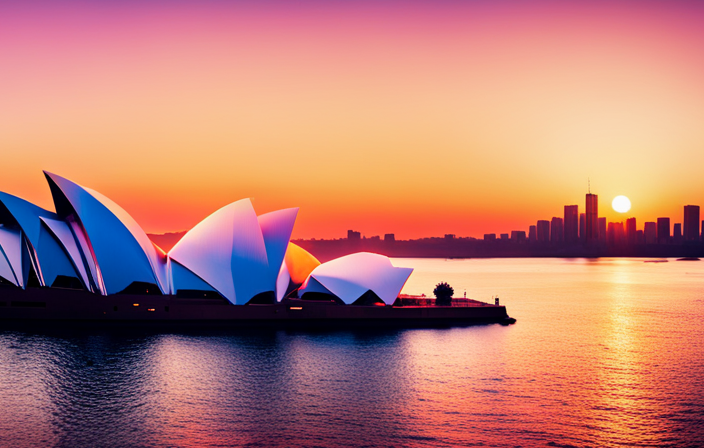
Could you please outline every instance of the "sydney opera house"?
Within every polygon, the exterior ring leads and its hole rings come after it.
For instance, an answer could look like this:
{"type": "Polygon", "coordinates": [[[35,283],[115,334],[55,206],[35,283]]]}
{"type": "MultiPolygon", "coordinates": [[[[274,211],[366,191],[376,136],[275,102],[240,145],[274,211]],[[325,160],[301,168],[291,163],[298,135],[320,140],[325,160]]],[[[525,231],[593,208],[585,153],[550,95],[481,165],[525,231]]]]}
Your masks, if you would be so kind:
{"type": "MultiPolygon", "coordinates": [[[[0,192],[0,318],[140,320],[145,319],[284,319],[292,317],[319,318],[392,318],[398,315],[393,305],[413,269],[393,266],[388,257],[370,253],[356,253],[321,264],[314,256],[289,241],[298,212],[297,207],[257,215],[249,199],[236,201],[215,212],[194,227],[167,253],[154,244],[139,225],[126,211],[102,194],[57,175],[46,172],[56,212],[44,209],[15,196],[0,192]]],[[[421,317],[405,309],[406,317],[421,317]]]]}

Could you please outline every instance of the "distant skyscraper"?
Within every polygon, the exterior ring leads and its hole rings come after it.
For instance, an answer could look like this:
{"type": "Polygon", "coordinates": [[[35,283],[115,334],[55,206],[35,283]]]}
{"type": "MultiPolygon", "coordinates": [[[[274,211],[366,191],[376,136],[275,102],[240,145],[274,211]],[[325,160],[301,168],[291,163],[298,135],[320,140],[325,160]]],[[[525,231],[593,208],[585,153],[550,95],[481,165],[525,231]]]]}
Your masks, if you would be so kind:
{"type": "Polygon", "coordinates": [[[657,236],[658,244],[669,244],[670,236],[671,236],[670,231],[670,218],[667,217],[657,218],[657,236]]]}
{"type": "Polygon", "coordinates": [[[348,229],[347,235],[347,239],[350,241],[360,241],[361,239],[361,233],[357,231],[349,230],[348,229]]]}
{"type": "Polygon", "coordinates": [[[683,244],[682,243],[682,227],[681,223],[675,223],[673,227],[673,243],[677,245],[683,244]]]}
{"type": "Polygon", "coordinates": [[[607,236],[606,240],[608,245],[623,245],[625,242],[625,236],[624,227],[622,222],[609,222],[608,225],[606,234],[607,236]]]}
{"type": "Polygon", "coordinates": [[[503,241],[508,241],[509,239],[509,234],[505,233],[501,233],[503,234],[500,234],[500,239],[503,241]]]}
{"type": "Polygon", "coordinates": [[[636,244],[637,238],[636,222],[636,218],[632,217],[627,219],[626,224],[626,238],[627,244],[632,245],[636,244]]]}
{"type": "Polygon", "coordinates": [[[623,222],[618,222],[614,223],[614,240],[615,244],[620,245],[626,244],[625,243],[626,239],[624,226],[623,222]]]}
{"type": "Polygon", "coordinates": [[[609,222],[607,227],[606,236],[606,241],[608,245],[623,245],[626,240],[623,222],[609,222]]]}
{"type": "Polygon", "coordinates": [[[496,241],[496,234],[494,233],[490,234],[484,234],[484,241],[496,241]]]}
{"type": "Polygon", "coordinates": [[[636,233],[636,244],[645,244],[644,230],[637,230],[636,233]]]}
{"type": "Polygon", "coordinates": [[[585,213],[581,213],[579,216],[579,233],[580,241],[584,243],[586,240],[586,217],[585,213]]]}
{"type": "Polygon", "coordinates": [[[699,237],[700,233],[699,229],[700,211],[700,207],[693,205],[686,205],[684,208],[683,233],[683,239],[686,241],[699,241],[699,237]]]}
{"type": "Polygon", "coordinates": [[[607,222],[605,217],[599,217],[598,220],[598,240],[601,242],[605,242],[606,240],[607,226],[607,222]]]}
{"type": "Polygon", "coordinates": [[[586,235],[586,242],[591,243],[596,242],[598,238],[598,196],[594,194],[588,193],[586,196],[586,221],[585,225],[586,235]]]}
{"type": "Polygon", "coordinates": [[[526,236],[525,231],[517,231],[513,230],[515,231],[511,231],[511,241],[517,243],[525,242],[526,238],[526,236]]]}
{"type": "Polygon", "coordinates": [[[644,225],[644,236],[646,244],[657,244],[657,226],[655,222],[646,222],[644,225]]]}
{"type": "Polygon", "coordinates": [[[537,226],[535,225],[531,225],[529,228],[529,232],[528,241],[532,243],[537,241],[537,226]]]}
{"type": "Polygon", "coordinates": [[[566,243],[573,244],[579,241],[579,220],[578,205],[564,205],[564,240],[566,243]]]}
{"type": "Polygon", "coordinates": [[[553,217],[551,221],[551,226],[550,224],[551,230],[550,241],[554,244],[561,244],[564,240],[564,234],[563,219],[559,217],[553,217]]]}
{"type": "Polygon", "coordinates": [[[387,242],[395,242],[395,234],[391,233],[392,234],[385,234],[384,237],[384,241],[387,242]]]}
{"type": "Polygon", "coordinates": [[[550,222],[546,220],[538,220],[537,223],[537,241],[541,243],[546,243],[550,241],[550,222]]]}

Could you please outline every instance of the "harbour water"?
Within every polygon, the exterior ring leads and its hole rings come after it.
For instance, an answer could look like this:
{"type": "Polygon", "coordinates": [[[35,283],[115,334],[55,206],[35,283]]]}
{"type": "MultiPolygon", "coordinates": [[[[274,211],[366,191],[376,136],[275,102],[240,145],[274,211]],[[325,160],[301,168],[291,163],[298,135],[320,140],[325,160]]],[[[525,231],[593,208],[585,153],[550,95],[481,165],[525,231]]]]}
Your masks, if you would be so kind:
{"type": "Polygon", "coordinates": [[[489,325],[442,329],[311,331],[221,331],[167,332],[64,329],[20,330],[0,327],[0,446],[125,446],[420,446],[424,447],[453,446],[704,446],[704,261],[675,261],[648,264],[641,259],[500,259],[474,260],[394,259],[396,265],[416,268],[403,293],[429,295],[438,281],[448,281],[457,295],[490,302],[497,294],[517,323],[511,326],[489,325]]]}

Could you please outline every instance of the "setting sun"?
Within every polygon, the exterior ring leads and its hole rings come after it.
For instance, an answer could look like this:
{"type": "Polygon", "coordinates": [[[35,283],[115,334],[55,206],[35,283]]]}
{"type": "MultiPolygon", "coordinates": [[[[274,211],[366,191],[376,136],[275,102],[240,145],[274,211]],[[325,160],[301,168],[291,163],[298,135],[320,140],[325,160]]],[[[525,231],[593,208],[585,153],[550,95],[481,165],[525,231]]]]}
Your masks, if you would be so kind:
{"type": "Polygon", "coordinates": [[[621,195],[614,198],[612,202],[612,207],[616,212],[620,213],[624,213],[628,212],[631,208],[631,201],[625,196],[621,195]]]}

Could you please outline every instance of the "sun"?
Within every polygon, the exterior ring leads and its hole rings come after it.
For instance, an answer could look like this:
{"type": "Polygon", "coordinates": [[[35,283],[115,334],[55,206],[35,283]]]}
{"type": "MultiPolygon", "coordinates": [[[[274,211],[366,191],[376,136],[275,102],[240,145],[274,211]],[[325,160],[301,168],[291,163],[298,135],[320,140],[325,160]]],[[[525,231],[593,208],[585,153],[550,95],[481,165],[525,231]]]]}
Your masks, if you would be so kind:
{"type": "Polygon", "coordinates": [[[612,207],[616,212],[620,213],[624,213],[628,212],[631,208],[631,202],[626,196],[620,195],[613,199],[612,203],[612,207]]]}

